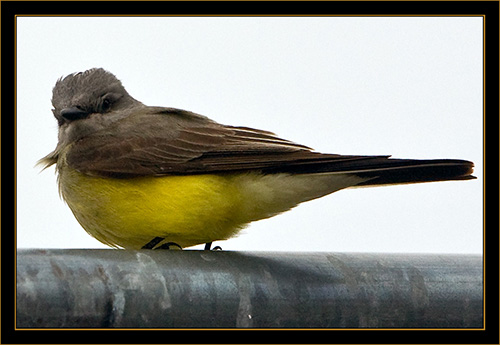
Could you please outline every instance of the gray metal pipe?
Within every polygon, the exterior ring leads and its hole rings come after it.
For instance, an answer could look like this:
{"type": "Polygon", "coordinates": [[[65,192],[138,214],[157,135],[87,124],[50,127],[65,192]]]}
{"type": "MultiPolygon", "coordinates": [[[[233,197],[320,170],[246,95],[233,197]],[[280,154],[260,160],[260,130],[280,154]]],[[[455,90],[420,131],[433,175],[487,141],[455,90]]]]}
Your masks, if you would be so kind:
{"type": "Polygon", "coordinates": [[[483,302],[482,257],[477,255],[349,254],[316,253],[200,251],[52,250],[17,250],[17,328],[91,328],[114,327],[137,328],[147,327],[158,328],[483,328],[483,302]]]}

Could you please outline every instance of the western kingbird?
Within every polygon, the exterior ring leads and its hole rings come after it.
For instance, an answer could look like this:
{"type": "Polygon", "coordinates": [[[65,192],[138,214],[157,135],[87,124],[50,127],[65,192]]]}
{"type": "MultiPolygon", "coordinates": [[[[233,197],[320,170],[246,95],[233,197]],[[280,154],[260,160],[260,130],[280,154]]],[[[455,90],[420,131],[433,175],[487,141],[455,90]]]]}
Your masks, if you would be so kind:
{"type": "Polygon", "coordinates": [[[56,164],[60,193],[84,229],[91,235],[106,245],[131,249],[167,248],[172,243],[184,248],[200,244],[227,239],[235,235],[250,222],[271,217],[294,207],[300,203],[321,197],[344,188],[437,181],[472,179],[473,163],[465,160],[438,159],[430,160],[393,159],[388,156],[361,156],[318,153],[306,146],[282,139],[270,132],[251,128],[223,125],[193,112],[173,108],[147,106],[130,96],[115,76],[100,67],[60,78],[54,86],[52,99],[53,113],[59,124],[58,144],[54,151],[39,161],[46,167],[56,164]]]}

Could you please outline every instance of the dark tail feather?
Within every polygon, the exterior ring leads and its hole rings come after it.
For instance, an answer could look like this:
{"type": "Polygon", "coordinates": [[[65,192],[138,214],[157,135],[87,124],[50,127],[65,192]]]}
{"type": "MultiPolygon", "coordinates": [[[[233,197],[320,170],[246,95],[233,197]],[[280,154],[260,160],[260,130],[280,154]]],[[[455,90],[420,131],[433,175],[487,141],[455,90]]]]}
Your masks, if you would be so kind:
{"type": "Polygon", "coordinates": [[[427,160],[389,159],[386,158],[379,161],[376,159],[370,164],[366,164],[366,166],[360,166],[358,171],[351,171],[361,177],[373,178],[370,180],[362,183],[357,186],[369,186],[393,184],[402,184],[440,181],[476,179],[476,177],[471,175],[473,171],[473,163],[469,161],[445,159],[427,160]]]}
{"type": "Polygon", "coordinates": [[[264,172],[279,172],[303,174],[312,173],[348,173],[363,177],[371,179],[356,186],[364,186],[413,183],[440,181],[476,179],[472,174],[474,165],[471,161],[448,159],[418,160],[412,159],[394,159],[389,156],[350,156],[338,155],[319,154],[311,159],[299,159],[290,162],[286,162],[280,166],[264,170],[264,172]]]}

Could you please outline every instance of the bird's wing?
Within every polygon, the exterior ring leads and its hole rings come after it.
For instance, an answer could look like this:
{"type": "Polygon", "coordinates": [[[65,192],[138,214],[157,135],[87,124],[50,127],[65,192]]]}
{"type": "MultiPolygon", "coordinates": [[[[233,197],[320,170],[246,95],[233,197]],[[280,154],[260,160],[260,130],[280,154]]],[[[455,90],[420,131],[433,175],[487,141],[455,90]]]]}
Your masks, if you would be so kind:
{"type": "Polygon", "coordinates": [[[69,166],[84,173],[105,176],[109,175],[127,177],[132,176],[205,173],[228,171],[235,171],[273,167],[302,158],[319,158],[320,154],[312,152],[310,148],[280,138],[269,132],[243,127],[225,126],[193,113],[171,108],[154,108],[154,112],[144,112],[139,119],[131,121],[123,120],[105,130],[85,137],[72,144],[66,155],[66,160],[69,166]]]}
{"type": "Polygon", "coordinates": [[[472,172],[472,163],[458,160],[409,160],[391,159],[387,156],[354,156],[318,153],[307,147],[278,137],[270,132],[244,127],[224,126],[194,113],[171,108],[149,108],[154,110],[144,114],[144,121],[134,122],[132,127],[125,120],[117,126],[130,126],[126,128],[114,128],[82,138],[67,151],[66,160],[69,166],[83,173],[98,176],[110,176],[120,178],[139,176],[157,176],[175,174],[227,173],[254,170],[270,173],[297,173],[346,172],[368,177],[373,182],[382,176],[397,176],[396,180],[389,177],[381,180],[380,184],[415,182],[433,180],[463,179],[472,172]],[[456,171],[458,165],[461,171],[456,171]],[[435,174],[436,168],[440,174],[435,174]]]}

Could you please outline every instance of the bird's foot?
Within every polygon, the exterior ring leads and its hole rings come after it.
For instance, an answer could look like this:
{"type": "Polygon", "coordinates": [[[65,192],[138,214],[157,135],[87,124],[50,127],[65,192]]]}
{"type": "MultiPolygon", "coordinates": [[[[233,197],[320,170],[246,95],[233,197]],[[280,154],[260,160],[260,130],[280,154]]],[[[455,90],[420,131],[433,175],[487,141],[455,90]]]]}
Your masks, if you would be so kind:
{"type": "Polygon", "coordinates": [[[206,243],[204,249],[205,250],[210,250],[214,251],[218,250],[222,250],[223,249],[219,246],[217,246],[212,249],[210,249],[212,244],[212,242],[208,242],[210,243],[206,243]]]}
{"type": "Polygon", "coordinates": [[[161,245],[155,248],[155,246],[164,240],[165,238],[160,237],[156,237],[153,239],[141,248],[142,249],[168,249],[175,249],[170,247],[175,246],[180,250],[182,250],[182,247],[176,243],[172,242],[168,242],[161,245]]]}
{"type": "Polygon", "coordinates": [[[171,249],[178,250],[182,250],[182,247],[178,244],[174,242],[168,242],[156,248],[154,248],[155,250],[158,249],[165,249],[169,250],[171,249]],[[172,246],[176,247],[178,248],[172,248],[172,246]]]}

